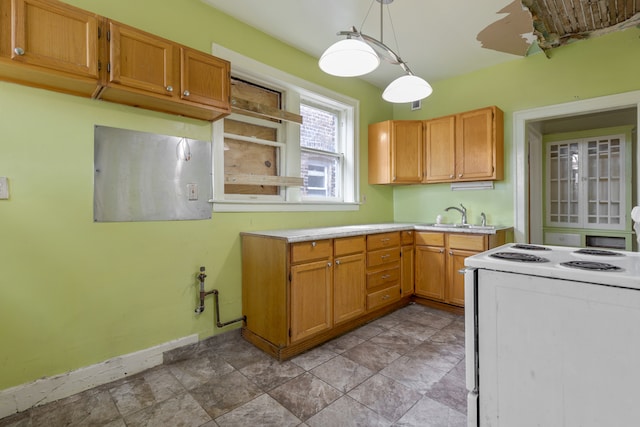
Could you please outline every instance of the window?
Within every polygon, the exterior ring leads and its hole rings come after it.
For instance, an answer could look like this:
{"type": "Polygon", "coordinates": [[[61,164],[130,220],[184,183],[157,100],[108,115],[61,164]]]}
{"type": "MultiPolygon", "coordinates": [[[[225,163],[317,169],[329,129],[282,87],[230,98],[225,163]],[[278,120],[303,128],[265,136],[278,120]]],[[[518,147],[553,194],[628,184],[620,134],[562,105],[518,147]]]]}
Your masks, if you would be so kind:
{"type": "Polygon", "coordinates": [[[339,113],[320,107],[305,104],[301,104],[300,111],[303,121],[300,132],[301,160],[301,173],[304,180],[303,197],[311,199],[312,198],[339,200],[341,194],[340,187],[343,165],[343,159],[339,129],[340,120],[339,113]]]}
{"type": "Polygon", "coordinates": [[[213,124],[213,163],[214,211],[343,210],[358,210],[357,131],[358,105],[356,101],[277,70],[218,46],[214,46],[214,54],[232,62],[232,97],[267,106],[272,111],[280,111],[282,115],[254,114],[234,108],[235,113],[213,124]],[[302,116],[302,125],[283,116],[289,113],[302,116]]]}

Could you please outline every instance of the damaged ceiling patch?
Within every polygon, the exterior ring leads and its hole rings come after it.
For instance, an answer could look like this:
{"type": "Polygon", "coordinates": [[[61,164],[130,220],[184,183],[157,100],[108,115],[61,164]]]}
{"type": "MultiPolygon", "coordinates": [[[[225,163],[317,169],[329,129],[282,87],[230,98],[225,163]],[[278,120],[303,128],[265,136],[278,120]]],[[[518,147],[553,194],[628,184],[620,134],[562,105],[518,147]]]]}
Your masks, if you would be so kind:
{"type": "Polygon", "coordinates": [[[524,6],[520,0],[515,0],[497,13],[508,15],[491,24],[484,29],[477,35],[477,39],[481,44],[483,48],[499,51],[521,56],[525,56],[531,45],[535,40],[532,18],[530,11],[524,6]]]}

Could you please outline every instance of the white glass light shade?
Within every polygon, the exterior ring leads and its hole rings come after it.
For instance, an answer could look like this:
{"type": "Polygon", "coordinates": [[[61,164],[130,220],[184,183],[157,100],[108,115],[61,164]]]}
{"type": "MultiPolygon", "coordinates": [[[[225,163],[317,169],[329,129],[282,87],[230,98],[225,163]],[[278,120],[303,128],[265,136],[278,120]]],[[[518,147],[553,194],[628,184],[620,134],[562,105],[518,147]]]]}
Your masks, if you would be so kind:
{"type": "Polygon", "coordinates": [[[406,74],[396,79],[389,84],[382,94],[382,98],[386,101],[394,103],[404,103],[413,102],[428,97],[433,91],[431,85],[423,79],[414,75],[406,74]]]}
{"type": "Polygon", "coordinates": [[[352,77],[366,74],[376,69],[380,63],[380,59],[373,49],[366,43],[360,40],[350,39],[344,39],[333,44],[324,52],[319,61],[319,65],[322,71],[329,74],[341,77],[352,77]]]}

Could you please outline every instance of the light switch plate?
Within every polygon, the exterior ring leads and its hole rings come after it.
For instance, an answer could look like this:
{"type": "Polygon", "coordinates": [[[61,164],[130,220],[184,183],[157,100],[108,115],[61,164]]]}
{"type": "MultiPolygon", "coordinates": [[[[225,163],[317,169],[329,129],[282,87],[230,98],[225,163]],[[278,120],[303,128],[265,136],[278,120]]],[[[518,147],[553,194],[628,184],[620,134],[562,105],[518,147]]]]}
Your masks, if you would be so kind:
{"type": "Polygon", "coordinates": [[[0,199],[9,199],[9,194],[8,181],[7,177],[0,177],[0,199]]]}

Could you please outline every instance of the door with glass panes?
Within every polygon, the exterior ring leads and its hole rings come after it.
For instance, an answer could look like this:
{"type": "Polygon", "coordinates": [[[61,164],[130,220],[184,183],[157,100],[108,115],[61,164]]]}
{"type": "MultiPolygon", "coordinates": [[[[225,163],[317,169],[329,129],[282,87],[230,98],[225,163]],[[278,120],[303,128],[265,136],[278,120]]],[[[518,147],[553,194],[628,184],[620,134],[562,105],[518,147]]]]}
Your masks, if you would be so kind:
{"type": "Polygon", "coordinates": [[[554,227],[587,228],[622,230],[626,227],[625,214],[626,210],[625,171],[625,136],[621,134],[548,143],[547,147],[546,212],[546,225],[554,227]]]}

